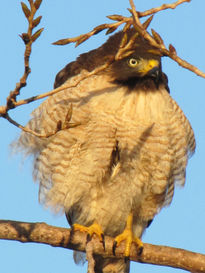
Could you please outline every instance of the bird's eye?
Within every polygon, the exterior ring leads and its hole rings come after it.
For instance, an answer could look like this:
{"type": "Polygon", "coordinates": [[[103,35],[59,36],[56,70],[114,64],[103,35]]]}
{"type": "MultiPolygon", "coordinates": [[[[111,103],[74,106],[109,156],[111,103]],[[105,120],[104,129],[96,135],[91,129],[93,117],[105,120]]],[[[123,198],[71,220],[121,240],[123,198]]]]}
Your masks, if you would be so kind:
{"type": "Polygon", "coordinates": [[[132,58],[128,60],[128,65],[131,67],[136,67],[138,64],[138,60],[134,58],[132,58]]]}

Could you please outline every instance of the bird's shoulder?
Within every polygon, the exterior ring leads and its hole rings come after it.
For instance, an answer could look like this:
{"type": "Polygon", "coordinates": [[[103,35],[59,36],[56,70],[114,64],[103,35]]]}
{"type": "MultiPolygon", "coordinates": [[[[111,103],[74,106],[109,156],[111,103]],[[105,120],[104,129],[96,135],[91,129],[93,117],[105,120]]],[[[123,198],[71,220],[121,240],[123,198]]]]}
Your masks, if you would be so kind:
{"type": "MultiPolygon", "coordinates": [[[[91,71],[95,69],[97,67],[104,64],[105,62],[110,60],[116,53],[119,47],[121,39],[122,39],[123,34],[122,30],[109,38],[106,42],[99,47],[90,51],[84,53],[78,56],[76,60],[69,63],[61,70],[57,74],[55,79],[54,88],[57,88],[70,78],[77,75],[83,70],[91,71]]],[[[130,37],[132,33],[133,35],[133,30],[132,30],[128,32],[128,33],[130,37]]]]}
{"type": "Polygon", "coordinates": [[[104,63],[103,54],[101,54],[101,50],[98,48],[82,54],[78,56],[76,60],[69,63],[61,70],[57,74],[55,79],[54,88],[57,88],[67,81],[70,78],[79,74],[83,70],[85,70],[89,72],[93,70],[98,66],[104,63]]]}

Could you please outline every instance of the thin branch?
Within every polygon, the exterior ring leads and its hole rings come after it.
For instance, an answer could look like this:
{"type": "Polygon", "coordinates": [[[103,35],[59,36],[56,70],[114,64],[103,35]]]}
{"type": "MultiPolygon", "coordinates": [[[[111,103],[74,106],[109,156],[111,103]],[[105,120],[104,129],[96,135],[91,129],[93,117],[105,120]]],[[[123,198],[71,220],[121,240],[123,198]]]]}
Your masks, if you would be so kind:
{"type": "Polygon", "coordinates": [[[160,11],[162,11],[168,9],[174,9],[179,5],[186,2],[191,2],[191,0],[179,0],[171,4],[163,4],[162,6],[154,8],[151,9],[143,12],[138,12],[138,16],[141,17],[139,18],[147,16],[152,15],[160,11]]]}
{"type": "MultiPolygon", "coordinates": [[[[152,19],[154,14],[158,12],[169,8],[174,9],[179,5],[186,2],[190,2],[192,0],[179,0],[171,4],[167,4],[142,12],[136,11],[133,0],[130,0],[130,2],[132,17],[126,17],[119,15],[115,15],[107,16],[108,18],[117,22],[109,24],[103,24],[96,27],[91,31],[85,34],[72,38],[65,39],[57,41],[55,44],[63,45],[69,43],[74,42],[77,46],[102,30],[107,29],[107,34],[116,30],[120,25],[125,24],[123,31],[125,32],[133,25],[139,34],[143,37],[163,56],[167,56],[176,62],[181,66],[191,71],[204,78],[205,78],[205,73],[201,71],[196,67],[192,65],[178,56],[174,47],[170,44],[168,50],[160,36],[154,29],[151,36],[146,29],[152,19]],[[150,15],[152,15],[143,25],[138,18],[150,15]]],[[[29,1],[30,9],[23,3],[21,3],[23,11],[27,19],[29,24],[27,33],[23,33],[21,37],[26,45],[24,57],[24,61],[25,71],[19,83],[17,83],[15,90],[11,92],[7,99],[7,106],[0,106],[0,117],[6,118],[11,123],[24,131],[35,135],[39,137],[51,137],[34,132],[30,129],[23,126],[10,118],[8,111],[17,107],[55,94],[67,88],[76,87],[80,81],[93,75],[107,68],[110,63],[107,63],[103,66],[99,67],[91,72],[86,73],[76,80],[78,81],[71,85],[64,85],[56,89],[50,91],[24,100],[16,101],[16,97],[20,94],[20,89],[26,85],[27,78],[30,72],[29,61],[32,43],[39,37],[43,29],[40,29],[32,35],[33,29],[40,23],[41,15],[34,20],[34,16],[40,5],[43,0],[29,1]]],[[[130,54],[133,52],[133,44],[135,40],[133,36],[128,43],[124,43],[123,39],[114,60],[117,60],[130,54]]],[[[56,130],[52,135],[56,133],[62,127],[58,126],[56,130]]]]}
{"type": "MultiPolygon", "coordinates": [[[[90,72],[85,72],[80,74],[80,75],[74,83],[70,84],[65,84],[57,88],[39,95],[31,97],[27,99],[16,102],[13,106],[13,108],[15,108],[21,105],[27,104],[32,102],[52,95],[69,88],[73,88],[77,86],[81,81],[94,75],[105,69],[109,66],[111,62],[115,60],[114,56],[113,59],[103,65],[99,67],[98,67],[90,72]]],[[[29,133],[41,138],[47,138],[54,135],[59,131],[64,129],[76,127],[77,126],[81,124],[79,123],[68,123],[68,120],[66,120],[63,124],[61,120],[59,125],[58,123],[56,129],[51,133],[46,135],[42,134],[40,134],[32,130],[27,127],[25,127],[20,124],[12,119],[8,114],[8,109],[4,106],[0,106],[0,116],[6,119],[15,126],[19,128],[25,132],[29,133]],[[65,123],[66,122],[66,126],[64,125],[65,123]]]]}
{"type": "Polygon", "coordinates": [[[11,118],[8,114],[8,113],[3,117],[6,119],[12,124],[17,127],[21,129],[23,131],[31,134],[37,137],[42,138],[47,138],[55,134],[60,130],[62,129],[58,129],[58,124],[55,131],[51,133],[46,135],[42,134],[40,134],[32,130],[27,127],[25,127],[20,124],[11,118]]]}
{"type": "MultiPolygon", "coordinates": [[[[53,43],[53,45],[65,45],[71,43],[75,43],[75,47],[76,47],[87,40],[91,37],[106,29],[108,29],[107,33],[105,34],[109,34],[115,30],[121,25],[125,23],[129,23],[131,22],[131,18],[120,16],[122,20],[114,23],[106,24],[102,24],[94,28],[89,32],[72,38],[67,38],[59,40],[53,43]]],[[[109,16],[108,17],[109,19],[109,16]]]]}
{"type": "Polygon", "coordinates": [[[169,49],[167,49],[162,39],[161,39],[162,43],[159,43],[157,36],[161,38],[158,33],[153,30],[155,34],[153,38],[147,31],[145,27],[144,28],[139,19],[139,18],[154,14],[160,11],[168,9],[174,9],[181,4],[186,2],[190,2],[192,0],[179,0],[171,4],[163,4],[162,6],[158,7],[142,12],[136,11],[136,9],[133,0],[130,0],[130,2],[132,17],[126,17],[119,15],[115,15],[107,16],[109,19],[117,21],[117,22],[109,24],[103,24],[96,27],[91,31],[85,34],[72,38],[63,39],[58,41],[53,44],[58,45],[63,45],[74,42],[76,47],[77,46],[85,41],[95,34],[96,34],[103,30],[108,29],[106,34],[111,33],[117,29],[120,25],[125,24],[129,26],[133,25],[140,34],[143,37],[153,46],[160,50],[163,55],[169,57],[176,62],[181,66],[193,72],[199,76],[205,78],[205,73],[198,69],[198,68],[177,56],[176,51],[172,45],[169,45],[169,49]]]}
{"type": "MultiPolygon", "coordinates": [[[[34,28],[38,26],[41,20],[42,16],[40,16],[35,19],[34,18],[36,13],[40,6],[42,2],[42,0],[29,0],[30,8],[30,10],[24,2],[21,2],[22,10],[28,22],[28,26],[27,33],[23,33],[19,35],[23,41],[25,45],[24,58],[24,72],[22,76],[16,86],[14,90],[10,92],[9,96],[7,98],[7,104],[4,106],[0,106],[0,117],[2,117],[6,119],[11,123],[24,131],[32,133],[30,132],[32,131],[28,128],[26,128],[15,121],[8,116],[8,111],[17,107],[18,105],[16,99],[19,94],[20,94],[20,90],[27,85],[27,79],[31,71],[29,62],[31,54],[32,48],[33,43],[38,39],[41,34],[43,30],[43,28],[42,28],[38,30],[33,34],[33,32],[34,28]]],[[[33,131],[34,135],[37,135],[37,133],[33,131]]]]}
{"type": "MultiPolygon", "coordinates": [[[[59,247],[81,251],[85,252],[86,246],[86,234],[78,231],[74,231],[69,229],[51,226],[44,223],[27,223],[23,222],[0,220],[0,239],[13,240],[25,243],[27,242],[31,242],[47,244],[55,247],[59,247]]],[[[132,243],[130,260],[136,262],[160,265],[183,269],[189,271],[199,273],[205,272],[205,255],[188,251],[186,250],[164,246],[160,246],[144,243],[143,252],[139,257],[137,254],[137,247],[132,243]]],[[[119,247],[117,247],[115,257],[112,250],[113,244],[113,240],[111,237],[105,236],[105,250],[102,243],[98,238],[94,236],[92,240],[93,253],[96,255],[100,255],[106,258],[110,257],[123,258],[124,248],[124,243],[121,243],[119,247]]]]}
{"type": "Polygon", "coordinates": [[[31,70],[29,64],[30,57],[32,48],[32,45],[40,35],[43,30],[43,28],[38,30],[32,36],[33,29],[40,23],[41,17],[41,16],[35,19],[34,18],[35,15],[42,1],[43,0],[36,0],[34,4],[33,1],[29,1],[30,5],[30,10],[25,3],[21,2],[22,9],[26,18],[28,22],[28,28],[27,33],[23,33],[23,34],[19,36],[21,37],[25,45],[24,60],[24,71],[23,75],[20,80],[16,85],[16,88],[12,91],[10,93],[7,99],[7,101],[6,112],[14,107],[16,102],[16,97],[20,94],[20,90],[24,87],[26,86],[27,82],[26,82],[28,77],[31,72],[31,70]]]}
{"type": "Polygon", "coordinates": [[[90,72],[86,72],[86,71],[79,76],[74,82],[75,83],[70,84],[66,83],[61,86],[57,88],[39,95],[35,96],[32,97],[27,99],[18,101],[15,106],[17,107],[18,106],[30,103],[37,100],[42,99],[49,96],[53,95],[68,88],[72,88],[76,87],[79,83],[85,79],[90,77],[106,69],[110,64],[110,62],[108,62],[103,65],[98,67],[90,72]]]}
{"type": "MultiPolygon", "coordinates": [[[[105,34],[109,34],[116,30],[119,26],[126,23],[127,24],[133,24],[133,21],[131,17],[127,17],[120,15],[111,15],[106,17],[110,19],[118,22],[107,24],[102,24],[94,28],[89,32],[72,38],[67,38],[59,40],[53,43],[55,45],[65,45],[71,43],[75,43],[76,47],[87,40],[91,37],[106,29],[108,29],[107,33],[105,34]]],[[[140,18],[155,14],[156,13],[163,10],[170,9],[174,9],[179,5],[185,2],[189,2],[192,0],[179,0],[174,3],[170,4],[163,4],[162,6],[150,9],[146,11],[142,12],[137,11],[139,18],[140,18]]]]}
{"type": "MultiPolygon", "coordinates": [[[[193,72],[199,76],[205,78],[205,73],[198,69],[198,68],[177,56],[175,48],[171,45],[169,45],[169,49],[166,48],[162,39],[158,33],[152,29],[153,37],[148,33],[140,22],[138,13],[136,10],[133,0],[129,0],[132,9],[131,12],[133,16],[133,24],[134,26],[141,36],[145,38],[150,44],[151,45],[155,47],[161,51],[162,55],[170,57],[170,58],[176,62],[181,66],[193,72]]],[[[186,1],[177,1],[174,5],[178,4],[178,5],[186,1]]],[[[188,1],[187,1],[185,2],[190,2],[188,1]]]]}
{"type": "Polygon", "coordinates": [[[70,122],[72,115],[72,103],[70,109],[69,107],[67,112],[66,119],[63,121],[59,120],[57,123],[56,127],[54,131],[48,134],[43,134],[37,133],[37,132],[32,130],[28,127],[25,127],[21,125],[10,117],[8,113],[6,113],[3,117],[9,121],[10,123],[19,128],[23,131],[27,133],[29,133],[37,137],[42,138],[47,138],[52,136],[56,134],[58,131],[70,128],[73,128],[78,126],[82,124],[80,123],[74,123],[70,122]]]}

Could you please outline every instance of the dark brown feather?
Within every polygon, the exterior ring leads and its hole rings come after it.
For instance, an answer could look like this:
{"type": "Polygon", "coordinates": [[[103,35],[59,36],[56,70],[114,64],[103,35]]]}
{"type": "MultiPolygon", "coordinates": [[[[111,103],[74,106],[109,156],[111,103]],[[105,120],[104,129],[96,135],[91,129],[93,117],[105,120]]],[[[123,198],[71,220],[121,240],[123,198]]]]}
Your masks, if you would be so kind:
{"type": "MultiPolygon", "coordinates": [[[[67,79],[80,73],[84,69],[90,72],[97,67],[102,65],[106,62],[113,58],[117,52],[124,34],[122,31],[120,31],[109,38],[103,45],[96,49],[90,51],[86,53],[82,54],[74,61],[68,64],[57,74],[54,85],[54,88],[56,88],[63,84],[67,79]]],[[[136,39],[136,42],[133,47],[136,51],[137,55],[143,57],[150,57],[154,55],[148,52],[149,49],[153,49],[142,37],[138,36],[136,39]]],[[[127,31],[128,42],[136,31],[132,28],[127,31]]]]}

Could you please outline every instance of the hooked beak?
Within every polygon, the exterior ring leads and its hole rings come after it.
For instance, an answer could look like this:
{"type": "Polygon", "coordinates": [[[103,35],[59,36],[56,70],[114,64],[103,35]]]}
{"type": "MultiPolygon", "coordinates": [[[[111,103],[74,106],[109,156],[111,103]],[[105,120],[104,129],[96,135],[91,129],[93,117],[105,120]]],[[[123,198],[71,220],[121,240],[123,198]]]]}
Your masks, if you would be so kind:
{"type": "Polygon", "coordinates": [[[157,88],[159,87],[159,83],[161,76],[161,70],[159,66],[157,66],[153,68],[147,73],[147,77],[148,76],[154,79],[155,85],[156,83],[157,88]]]}
{"type": "Polygon", "coordinates": [[[159,78],[159,77],[161,73],[159,66],[157,66],[153,68],[146,74],[149,76],[155,78],[159,78]]]}

